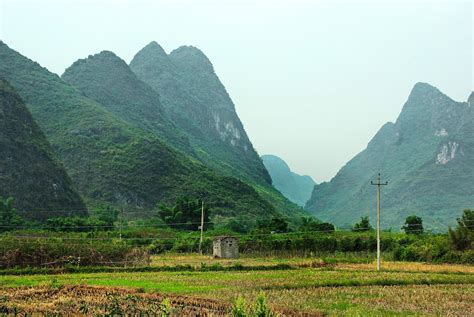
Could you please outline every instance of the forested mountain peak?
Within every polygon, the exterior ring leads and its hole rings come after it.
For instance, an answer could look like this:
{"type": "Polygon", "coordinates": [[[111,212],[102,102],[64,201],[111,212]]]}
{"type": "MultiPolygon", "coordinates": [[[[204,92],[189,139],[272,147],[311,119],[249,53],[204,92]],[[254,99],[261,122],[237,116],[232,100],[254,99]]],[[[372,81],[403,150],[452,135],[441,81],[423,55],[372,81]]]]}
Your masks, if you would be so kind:
{"type": "Polygon", "coordinates": [[[192,46],[182,46],[170,52],[170,57],[174,62],[178,63],[184,67],[188,67],[189,68],[207,72],[214,73],[214,69],[212,63],[208,58],[199,48],[192,46]]]}
{"type": "MultiPolygon", "coordinates": [[[[0,45],[0,73],[7,78],[18,91],[35,118],[49,139],[79,192],[83,195],[90,206],[109,204],[130,209],[153,209],[159,203],[171,204],[181,197],[204,198],[209,201],[218,202],[213,209],[213,213],[225,216],[231,213],[257,216],[279,214],[271,204],[260,196],[254,188],[234,178],[220,175],[171,147],[153,133],[129,123],[115,115],[102,104],[90,98],[84,93],[5,45],[0,45]]],[[[104,56],[108,58],[113,55],[106,53],[89,59],[68,70],[69,75],[73,75],[73,70],[79,74],[96,74],[94,66],[102,67],[102,63],[98,63],[104,56]]],[[[99,72],[104,78],[97,77],[89,86],[78,80],[85,87],[91,88],[89,93],[100,91],[106,82],[93,88],[100,80],[109,80],[112,85],[108,88],[120,89],[119,84],[130,85],[130,82],[114,81],[108,72],[99,72]]],[[[151,89],[147,85],[138,81],[142,85],[151,89]]]]}
{"type": "MultiPolygon", "coordinates": [[[[403,219],[410,214],[422,215],[432,226],[440,227],[440,223],[452,222],[456,213],[465,208],[474,206],[473,194],[474,164],[472,164],[474,155],[474,118],[472,108],[465,102],[457,102],[448,97],[435,87],[425,83],[417,83],[412,90],[397,120],[393,123],[388,123],[383,126],[369,143],[366,149],[357,155],[344,166],[330,182],[316,185],[311,198],[305,207],[324,220],[333,220],[340,225],[347,224],[365,214],[373,215],[373,189],[369,182],[380,172],[390,183],[384,190],[384,200],[383,205],[388,211],[382,221],[389,225],[399,226],[403,219]],[[449,196],[441,194],[447,192],[449,187],[449,196]]],[[[441,232],[448,228],[439,228],[441,232]]]]}
{"type": "Polygon", "coordinates": [[[172,120],[180,130],[186,133],[200,160],[209,166],[227,174],[241,178],[250,179],[255,182],[268,184],[272,182],[261,160],[253,147],[237,114],[233,103],[225,88],[215,73],[211,63],[201,50],[191,46],[182,46],[165,57],[155,44],[149,44],[135,55],[130,64],[131,70],[142,80],[160,94],[161,101],[167,110],[172,120]]]}

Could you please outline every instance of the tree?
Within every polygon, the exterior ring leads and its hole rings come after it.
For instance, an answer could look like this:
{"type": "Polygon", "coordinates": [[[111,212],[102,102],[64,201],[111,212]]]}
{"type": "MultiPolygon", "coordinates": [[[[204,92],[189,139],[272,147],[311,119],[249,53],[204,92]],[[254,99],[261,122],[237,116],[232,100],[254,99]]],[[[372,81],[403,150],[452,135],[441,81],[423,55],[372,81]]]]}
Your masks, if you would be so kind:
{"type": "Polygon", "coordinates": [[[6,199],[0,196],[0,232],[2,232],[16,229],[17,226],[21,226],[24,222],[22,218],[17,214],[16,210],[13,205],[14,198],[10,197],[6,199]]]}
{"type": "Polygon", "coordinates": [[[257,221],[257,228],[262,230],[264,231],[268,231],[276,233],[285,233],[289,231],[288,225],[289,225],[287,221],[284,218],[280,217],[273,217],[270,221],[270,222],[262,220],[257,221]]]}
{"type": "Polygon", "coordinates": [[[226,227],[231,230],[238,233],[245,233],[249,232],[252,227],[255,226],[255,223],[252,224],[249,220],[240,215],[234,218],[230,218],[227,223],[226,227]]]}
{"type": "Polygon", "coordinates": [[[449,233],[450,239],[452,244],[455,249],[461,251],[473,248],[474,240],[474,211],[469,209],[464,209],[462,217],[457,219],[458,225],[455,231],[449,228],[449,233]]]}
{"type": "MultiPolygon", "coordinates": [[[[172,208],[165,206],[167,205],[162,204],[158,206],[158,214],[163,221],[171,227],[180,230],[197,230],[201,222],[201,218],[202,200],[195,200],[184,197],[186,198],[179,199],[172,208]]],[[[204,220],[205,224],[204,229],[209,229],[213,225],[210,223],[209,210],[208,206],[204,204],[204,220]]]]}
{"type": "Polygon", "coordinates": [[[370,231],[374,230],[369,221],[368,216],[363,216],[358,224],[357,222],[352,229],[352,231],[359,232],[370,231]]]}
{"type": "Polygon", "coordinates": [[[316,225],[315,229],[316,229],[315,231],[330,233],[335,231],[335,228],[333,224],[325,222],[324,222],[316,225]]]}
{"type": "Polygon", "coordinates": [[[319,220],[309,217],[303,217],[302,216],[301,221],[300,231],[309,232],[333,232],[335,229],[334,225],[330,223],[324,222],[320,222],[319,220]]]}
{"type": "Polygon", "coordinates": [[[318,221],[314,218],[310,217],[302,217],[301,220],[301,224],[299,228],[300,231],[316,231],[317,229],[317,227],[320,223],[320,221],[318,221]]]}
{"type": "Polygon", "coordinates": [[[400,229],[404,230],[406,234],[422,234],[424,230],[422,222],[422,218],[414,215],[410,216],[408,216],[405,221],[405,225],[400,229]]]}

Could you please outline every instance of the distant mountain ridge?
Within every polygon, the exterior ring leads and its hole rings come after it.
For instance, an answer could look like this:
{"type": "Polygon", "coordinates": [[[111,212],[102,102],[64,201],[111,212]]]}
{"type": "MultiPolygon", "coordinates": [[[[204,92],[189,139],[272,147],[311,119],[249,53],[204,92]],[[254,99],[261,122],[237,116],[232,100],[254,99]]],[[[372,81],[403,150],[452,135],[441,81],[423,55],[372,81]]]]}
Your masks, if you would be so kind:
{"type": "MultiPolygon", "coordinates": [[[[5,75],[17,89],[53,146],[54,150],[66,168],[74,184],[88,205],[92,207],[107,204],[132,210],[151,210],[159,203],[173,204],[179,197],[204,198],[212,207],[212,214],[221,221],[227,217],[249,216],[253,219],[282,215],[301,216],[307,213],[288,200],[268,183],[248,172],[261,169],[261,175],[269,175],[259,157],[255,160],[236,155],[228,151],[233,147],[221,148],[222,152],[205,151],[192,140],[199,135],[183,131],[170,114],[169,108],[164,105],[159,94],[135,75],[126,63],[113,53],[105,51],[78,61],[68,68],[61,78],[0,42],[0,73],[5,75]],[[228,156],[237,159],[235,166],[223,159],[228,156]],[[254,166],[248,162],[257,162],[254,166]]],[[[210,138],[200,140],[208,149],[215,150],[222,146],[222,139],[210,138]]],[[[200,107],[198,102],[188,101],[200,107]]]]}
{"type": "Polygon", "coordinates": [[[309,199],[313,190],[315,183],[311,177],[307,175],[300,175],[293,172],[284,160],[277,156],[273,155],[261,155],[262,159],[271,176],[273,184],[282,194],[293,202],[303,207],[309,199]]]}
{"type": "Polygon", "coordinates": [[[389,185],[383,188],[382,205],[384,211],[382,221],[385,226],[401,227],[406,216],[413,214],[422,216],[427,226],[439,230],[447,230],[447,225],[453,225],[456,218],[464,208],[472,208],[474,203],[474,114],[471,95],[468,102],[457,102],[440,92],[437,88],[425,83],[417,83],[412,90],[396,122],[385,124],[369,143],[366,149],[357,155],[344,166],[331,181],[316,185],[310,199],[305,208],[323,220],[331,221],[339,225],[348,225],[353,223],[363,215],[369,214],[374,219],[375,190],[369,183],[381,171],[383,179],[389,180],[389,185]]]}
{"type": "Polygon", "coordinates": [[[157,203],[173,203],[180,197],[200,197],[214,203],[213,210],[216,214],[228,216],[241,213],[254,216],[279,214],[269,202],[261,198],[254,188],[234,178],[217,174],[169,146],[152,132],[126,122],[108,110],[112,108],[111,104],[105,106],[89,98],[85,94],[34,62],[11,49],[0,41],[0,73],[8,79],[17,90],[47,136],[59,158],[63,163],[77,189],[91,207],[105,203],[134,210],[155,208],[157,203]]]}
{"type": "Polygon", "coordinates": [[[86,207],[78,193],[74,189],[71,181],[61,164],[57,161],[49,143],[43,133],[38,126],[16,91],[7,81],[0,78],[0,147],[1,151],[0,160],[0,197],[14,197],[14,206],[20,213],[30,219],[43,221],[52,214],[45,213],[49,210],[55,211],[52,215],[56,216],[73,215],[87,215],[86,207]]]}

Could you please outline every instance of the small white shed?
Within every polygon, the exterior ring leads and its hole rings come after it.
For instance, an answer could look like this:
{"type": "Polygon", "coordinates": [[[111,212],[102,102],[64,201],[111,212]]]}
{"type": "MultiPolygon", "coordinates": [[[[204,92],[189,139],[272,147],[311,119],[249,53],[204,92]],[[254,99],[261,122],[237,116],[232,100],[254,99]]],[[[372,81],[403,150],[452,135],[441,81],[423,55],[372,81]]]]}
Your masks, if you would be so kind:
{"type": "Polygon", "coordinates": [[[236,237],[228,236],[220,236],[214,238],[213,243],[213,256],[217,258],[238,258],[239,252],[238,240],[236,237]]]}

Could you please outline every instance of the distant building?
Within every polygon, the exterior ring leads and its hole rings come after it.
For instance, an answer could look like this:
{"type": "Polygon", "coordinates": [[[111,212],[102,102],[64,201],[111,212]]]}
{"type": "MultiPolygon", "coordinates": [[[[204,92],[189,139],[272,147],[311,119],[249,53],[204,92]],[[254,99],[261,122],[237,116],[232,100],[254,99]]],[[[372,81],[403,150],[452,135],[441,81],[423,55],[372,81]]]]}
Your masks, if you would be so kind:
{"type": "Polygon", "coordinates": [[[239,255],[238,240],[237,238],[229,236],[220,236],[214,238],[213,243],[213,256],[219,258],[238,258],[239,255]]]}

